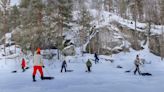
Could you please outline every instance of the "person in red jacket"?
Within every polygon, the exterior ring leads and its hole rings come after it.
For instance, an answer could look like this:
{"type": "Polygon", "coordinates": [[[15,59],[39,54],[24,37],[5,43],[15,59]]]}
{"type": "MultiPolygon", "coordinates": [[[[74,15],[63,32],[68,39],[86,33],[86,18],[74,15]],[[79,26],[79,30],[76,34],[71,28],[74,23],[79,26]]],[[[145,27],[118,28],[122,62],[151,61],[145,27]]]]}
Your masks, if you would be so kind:
{"type": "Polygon", "coordinates": [[[22,68],[22,72],[25,72],[26,63],[24,57],[22,60],[22,65],[21,63],[22,68]]]}

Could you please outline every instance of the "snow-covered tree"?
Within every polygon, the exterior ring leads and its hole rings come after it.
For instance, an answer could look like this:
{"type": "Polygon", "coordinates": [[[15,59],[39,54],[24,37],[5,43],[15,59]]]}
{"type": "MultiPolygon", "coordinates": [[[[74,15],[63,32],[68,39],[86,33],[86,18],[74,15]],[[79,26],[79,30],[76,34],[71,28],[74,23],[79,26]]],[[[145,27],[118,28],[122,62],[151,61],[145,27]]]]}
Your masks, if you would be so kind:
{"type": "MultiPolygon", "coordinates": [[[[87,42],[87,36],[91,33],[89,33],[91,28],[91,24],[92,16],[91,16],[89,11],[87,10],[85,5],[83,3],[83,7],[82,5],[79,15],[79,20],[78,21],[80,22],[78,22],[80,26],[79,34],[80,36],[80,41],[81,45],[82,45],[87,42]]],[[[83,47],[82,48],[83,50],[83,47]]]]}

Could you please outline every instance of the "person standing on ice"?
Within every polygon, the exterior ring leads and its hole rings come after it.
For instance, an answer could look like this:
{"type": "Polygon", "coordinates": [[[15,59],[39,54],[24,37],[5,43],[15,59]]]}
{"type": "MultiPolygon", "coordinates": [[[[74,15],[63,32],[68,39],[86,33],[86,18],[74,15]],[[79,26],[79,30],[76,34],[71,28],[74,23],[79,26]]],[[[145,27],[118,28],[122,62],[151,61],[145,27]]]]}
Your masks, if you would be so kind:
{"type": "Polygon", "coordinates": [[[141,65],[139,55],[137,55],[134,63],[136,68],[134,72],[134,74],[135,76],[137,71],[139,75],[141,74],[139,66],[141,65]]]}
{"type": "Polygon", "coordinates": [[[95,64],[98,63],[99,63],[99,59],[97,53],[94,54],[95,60],[95,64]]]}
{"type": "Polygon", "coordinates": [[[23,57],[21,65],[22,67],[22,72],[25,72],[26,63],[24,58],[23,57]]]}
{"type": "Polygon", "coordinates": [[[87,63],[86,61],[87,71],[85,72],[91,72],[91,70],[92,64],[90,60],[88,59],[87,63]]]}
{"type": "Polygon", "coordinates": [[[63,69],[64,69],[66,73],[66,70],[67,64],[65,59],[62,63],[61,70],[62,73],[63,69]]]}
{"type": "Polygon", "coordinates": [[[37,70],[39,70],[41,77],[42,81],[44,77],[43,74],[42,66],[44,69],[43,60],[40,52],[40,48],[39,47],[34,55],[34,60],[33,73],[33,79],[34,83],[36,81],[35,78],[35,77],[37,70]]]}

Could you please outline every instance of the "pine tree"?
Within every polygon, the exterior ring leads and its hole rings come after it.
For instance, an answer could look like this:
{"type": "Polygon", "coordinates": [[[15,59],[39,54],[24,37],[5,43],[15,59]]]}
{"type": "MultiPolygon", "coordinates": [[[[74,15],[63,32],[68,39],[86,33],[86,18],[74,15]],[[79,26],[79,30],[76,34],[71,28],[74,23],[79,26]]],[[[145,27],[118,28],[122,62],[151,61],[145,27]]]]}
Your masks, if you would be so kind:
{"type": "MultiPolygon", "coordinates": [[[[19,7],[22,8],[28,8],[30,4],[31,0],[20,0],[20,2],[19,7]]],[[[41,0],[39,0],[39,1],[40,1],[41,0]]]]}
{"type": "Polygon", "coordinates": [[[143,20],[143,0],[136,0],[135,3],[136,1],[136,5],[138,17],[140,21],[143,20]]]}
{"type": "MultiPolygon", "coordinates": [[[[2,27],[3,23],[3,12],[4,11],[0,10],[0,30],[3,30],[3,25],[2,27]]],[[[2,37],[3,33],[2,35],[2,31],[0,31],[0,37],[2,37]]]]}
{"type": "Polygon", "coordinates": [[[138,37],[137,24],[137,18],[138,20],[137,14],[138,16],[137,9],[137,4],[136,0],[133,2],[132,1],[131,7],[130,5],[132,16],[132,17],[135,23],[134,24],[135,30],[133,31],[136,31],[132,33],[134,33],[132,41],[133,45],[132,43],[133,46],[132,47],[137,50],[141,49],[140,48],[140,45],[138,41],[139,41],[138,37]]]}
{"type": "MultiPolygon", "coordinates": [[[[164,27],[162,26],[161,30],[162,30],[161,38],[160,41],[161,39],[160,52],[162,53],[160,53],[162,61],[164,58],[164,27]]],[[[160,18],[161,22],[159,22],[163,25],[164,23],[164,0],[160,0],[160,18]]]]}
{"type": "Polygon", "coordinates": [[[63,43],[62,45],[63,39],[63,33],[64,31],[68,31],[71,30],[72,15],[73,7],[73,0],[57,0],[57,15],[55,19],[56,21],[56,26],[58,27],[57,31],[58,30],[57,44],[56,44],[58,51],[58,59],[60,59],[61,52],[59,51],[63,49],[63,43]]]}
{"type": "Polygon", "coordinates": [[[61,37],[62,35],[63,37],[63,31],[66,30],[70,30],[71,29],[71,25],[70,24],[72,20],[72,16],[73,6],[73,1],[71,0],[57,0],[58,4],[57,6],[58,10],[57,14],[58,14],[56,21],[57,19],[57,24],[59,27],[61,37]]]}
{"type": "Polygon", "coordinates": [[[15,39],[17,43],[18,44],[24,49],[26,49],[31,50],[34,54],[34,50],[35,51],[37,47],[41,47],[42,48],[44,44],[41,43],[44,42],[44,38],[42,38],[44,29],[43,28],[43,20],[42,22],[43,16],[43,11],[44,5],[42,1],[43,0],[32,0],[26,1],[28,0],[22,0],[20,4],[20,8],[21,14],[20,18],[21,20],[21,24],[20,28],[24,31],[22,32],[18,32],[16,37],[15,35],[15,39]]]}
{"type": "Polygon", "coordinates": [[[4,34],[9,31],[8,23],[8,19],[9,11],[10,0],[0,0],[0,5],[3,12],[2,11],[3,19],[3,34],[4,34]]]}
{"type": "MultiPolygon", "coordinates": [[[[12,6],[10,11],[9,18],[9,23],[8,24],[11,31],[14,30],[16,29],[14,28],[17,28],[20,24],[20,12],[17,6],[15,5],[13,6],[12,6]]],[[[15,54],[16,52],[16,45],[15,47],[15,54]]]]}
{"type": "Polygon", "coordinates": [[[47,45],[45,46],[50,49],[50,48],[54,46],[53,44],[54,42],[54,38],[55,40],[57,36],[55,35],[57,34],[55,29],[56,27],[55,22],[56,24],[56,18],[55,14],[57,9],[55,8],[57,8],[57,4],[55,0],[48,0],[46,3],[44,11],[45,11],[45,16],[46,16],[44,21],[45,33],[44,31],[45,35],[42,37],[45,38],[45,43],[43,43],[47,45]]]}
{"type": "Polygon", "coordinates": [[[119,2],[120,6],[119,4],[120,7],[119,8],[121,17],[126,18],[127,5],[126,1],[124,0],[120,0],[119,2]]]}
{"type": "Polygon", "coordinates": [[[160,47],[159,50],[160,48],[160,52],[161,60],[163,60],[164,58],[164,29],[163,26],[161,30],[162,30],[161,36],[159,40],[160,44],[159,43],[160,47]]]}
{"type": "Polygon", "coordinates": [[[83,7],[80,12],[80,18],[79,23],[81,27],[82,25],[83,29],[84,30],[89,31],[90,27],[91,29],[91,24],[90,23],[92,19],[92,17],[89,12],[85,7],[83,7]]]}
{"type": "Polygon", "coordinates": [[[20,25],[20,12],[17,6],[15,5],[14,5],[11,10],[10,12],[9,19],[9,25],[11,30],[16,28],[16,27],[20,25]]]}
{"type": "MultiPolygon", "coordinates": [[[[0,0],[0,5],[2,9],[3,21],[3,28],[2,35],[6,34],[9,30],[8,21],[9,10],[10,4],[10,0],[0,0]]],[[[5,50],[6,45],[5,47],[5,41],[4,43],[4,52],[6,55],[6,48],[5,50]]]]}
{"type": "Polygon", "coordinates": [[[160,14],[161,24],[164,24],[164,0],[160,0],[160,14]]]}
{"type": "Polygon", "coordinates": [[[31,42],[31,46],[30,46],[32,51],[34,52],[36,49],[36,48],[40,47],[43,48],[43,44],[42,43],[44,38],[42,38],[43,32],[44,31],[42,22],[44,21],[42,21],[43,17],[43,11],[44,5],[42,1],[43,0],[31,0],[29,9],[29,13],[28,17],[30,21],[29,23],[29,27],[31,31],[31,33],[33,33],[32,31],[34,31],[34,34],[32,34],[34,37],[31,41],[33,42],[31,42]]]}

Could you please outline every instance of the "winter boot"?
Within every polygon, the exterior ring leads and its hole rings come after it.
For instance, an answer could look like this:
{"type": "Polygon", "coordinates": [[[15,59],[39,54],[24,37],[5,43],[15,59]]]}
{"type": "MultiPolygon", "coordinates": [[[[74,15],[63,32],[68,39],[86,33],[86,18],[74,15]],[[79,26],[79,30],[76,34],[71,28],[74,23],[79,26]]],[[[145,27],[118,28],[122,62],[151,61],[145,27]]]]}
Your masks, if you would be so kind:
{"type": "Polygon", "coordinates": [[[62,67],[60,72],[62,73],[63,69],[63,67],[62,67]]]}
{"type": "Polygon", "coordinates": [[[22,68],[22,72],[25,72],[25,70],[23,66],[22,68]]]}
{"type": "Polygon", "coordinates": [[[33,82],[36,82],[35,77],[35,75],[33,75],[33,82]]]}
{"type": "Polygon", "coordinates": [[[25,70],[24,68],[22,72],[25,72],[25,70]]]}
{"type": "Polygon", "coordinates": [[[41,76],[41,80],[44,80],[44,78],[45,77],[41,76]]]}

